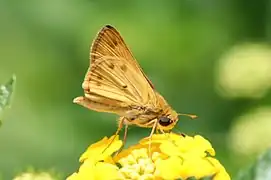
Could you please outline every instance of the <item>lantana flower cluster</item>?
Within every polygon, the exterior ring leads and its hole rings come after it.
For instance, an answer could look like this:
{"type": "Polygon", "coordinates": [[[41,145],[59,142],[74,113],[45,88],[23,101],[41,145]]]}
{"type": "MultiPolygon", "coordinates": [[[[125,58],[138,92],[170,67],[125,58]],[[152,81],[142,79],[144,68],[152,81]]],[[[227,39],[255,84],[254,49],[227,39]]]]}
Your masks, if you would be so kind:
{"type": "Polygon", "coordinates": [[[78,172],[74,173],[67,178],[67,180],[123,180],[127,179],[136,180],[171,180],[180,179],[185,180],[191,178],[198,179],[206,177],[209,177],[214,180],[230,180],[230,177],[225,169],[215,157],[215,151],[209,142],[201,136],[197,135],[193,137],[171,133],[167,133],[165,134],[154,134],[151,139],[147,138],[140,140],[138,144],[133,145],[119,153],[115,153],[122,147],[123,143],[118,136],[114,138],[113,136],[109,138],[105,137],[96,143],[92,144],[80,158],[81,165],[78,172]]]}

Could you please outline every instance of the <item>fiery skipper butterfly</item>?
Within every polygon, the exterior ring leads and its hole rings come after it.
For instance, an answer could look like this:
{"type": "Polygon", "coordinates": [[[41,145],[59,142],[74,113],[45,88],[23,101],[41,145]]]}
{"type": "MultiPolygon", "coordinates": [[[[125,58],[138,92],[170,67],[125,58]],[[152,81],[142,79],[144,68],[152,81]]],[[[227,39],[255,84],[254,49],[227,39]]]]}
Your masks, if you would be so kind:
{"type": "Polygon", "coordinates": [[[149,79],[148,79],[128,48],[118,31],[113,26],[107,25],[101,29],[92,45],[90,55],[90,66],[85,76],[82,86],[84,90],[84,96],[78,97],[74,99],[74,103],[81,105],[89,109],[101,112],[115,113],[120,116],[119,121],[119,127],[116,133],[117,135],[124,124],[126,125],[124,138],[126,137],[128,125],[135,125],[147,128],[152,128],[151,135],[153,134],[155,129],[164,132],[172,129],[178,121],[178,115],[186,115],[195,118],[195,115],[183,114],[179,114],[173,110],[163,97],[157,92],[149,79]]]}

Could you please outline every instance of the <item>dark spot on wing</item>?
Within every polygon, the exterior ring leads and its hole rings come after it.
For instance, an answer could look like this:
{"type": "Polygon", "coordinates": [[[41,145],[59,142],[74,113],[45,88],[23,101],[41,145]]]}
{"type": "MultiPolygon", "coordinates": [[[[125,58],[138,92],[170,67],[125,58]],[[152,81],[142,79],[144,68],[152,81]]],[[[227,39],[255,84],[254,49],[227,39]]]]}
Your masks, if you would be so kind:
{"type": "Polygon", "coordinates": [[[125,85],[121,87],[126,88],[127,88],[127,85],[125,85]]]}
{"type": "Polygon", "coordinates": [[[111,41],[108,42],[108,45],[113,49],[115,49],[118,44],[117,40],[112,38],[111,41]]]}
{"type": "Polygon", "coordinates": [[[121,64],[121,70],[125,72],[127,71],[127,66],[123,64],[122,66],[121,64]]]}
{"type": "Polygon", "coordinates": [[[101,80],[103,79],[101,75],[98,75],[97,78],[101,80]]]}
{"type": "Polygon", "coordinates": [[[115,47],[116,46],[118,45],[118,41],[117,43],[116,39],[112,39],[112,41],[115,47]]]}
{"type": "Polygon", "coordinates": [[[108,65],[110,69],[114,69],[114,64],[111,63],[108,65]]]}

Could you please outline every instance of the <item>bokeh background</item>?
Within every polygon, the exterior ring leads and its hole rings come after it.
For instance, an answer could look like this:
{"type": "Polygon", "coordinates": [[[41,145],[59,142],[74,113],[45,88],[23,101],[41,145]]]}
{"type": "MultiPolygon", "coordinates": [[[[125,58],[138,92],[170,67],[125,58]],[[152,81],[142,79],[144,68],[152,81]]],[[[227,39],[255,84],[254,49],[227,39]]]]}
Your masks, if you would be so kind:
{"type": "MultiPolygon", "coordinates": [[[[217,153],[217,157],[233,177],[237,174],[239,170],[254,160],[255,156],[271,145],[271,49],[269,45],[271,38],[271,0],[252,1],[242,0],[213,0],[197,1],[193,0],[171,1],[158,0],[154,1],[139,0],[135,1],[77,0],[57,0],[35,1],[5,0],[0,2],[0,82],[6,82],[14,73],[18,77],[12,107],[6,114],[0,133],[0,172],[2,179],[10,179],[18,173],[30,168],[41,170],[52,170],[61,174],[63,178],[77,170],[79,166],[78,160],[81,154],[89,145],[105,136],[111,136],[116,130],[116,116],[108,114],[94,112],[72,103],[73,98],[83,94],[81,84],[89,64],[89,47],[98,30],[105,24],[111,24],[118,29],[145,72],[153,82],[157,89],[179,113],[194,113],[200,117],[195,121],[182,116],[175,130],[191,135],[200,134],[211,141],[217,153]]],[[[130,127],[128,140],[131,145],[150,133],[149,129],[130,127]]]]}

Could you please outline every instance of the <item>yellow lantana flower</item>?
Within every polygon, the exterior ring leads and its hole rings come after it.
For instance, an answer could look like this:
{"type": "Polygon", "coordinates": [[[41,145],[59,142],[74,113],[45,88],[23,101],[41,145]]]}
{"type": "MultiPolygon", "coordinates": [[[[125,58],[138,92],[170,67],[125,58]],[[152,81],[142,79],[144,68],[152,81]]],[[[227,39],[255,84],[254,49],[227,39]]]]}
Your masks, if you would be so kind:
{"type": "Polygon", "coordinates": [[[121,148],[123,143],[121,142],[123,141],[119,140],[119,136],[113,137],[115,136],[113,136],[108,139],[109,138],[105,137],[103,139],[96,143],[89,146],[86,152],[82,154],[82,155],[80,158],[80,162],[82,162],[87,159],[91,159],[94,162],[105,160],[110,157],[113,153],[117,151],[121,148]]]}
{"type": "Polygon", "coordinates": [[[207,140],[198,135],[193,137],[170,133],[164,134],[154,134],[151,139],[147,138],[142,139],[139,143],[128,148],[115,155],[113,154],[122,147],[122,142],[117,136],[112,143],[108,146],[113,137],[104,139],[90,146],[86,152],[82,155],[80,159],[83,163],[78,172],[71,175],[67,180],[123,180],[127,179],[138,180],[166,180],[185,179],[192,177],[199,179],[203,177],[212,176],[214,180],[230,180],[230,177],[222,165],[214,157],[215,151],[207,140]]]}
{"type": "Polygon", "coordinates": [[[116,180],[121,178],[121,176],[119,172],[118,171],[118,167],[115,165],[108,162],[113,162],[111,155],[122,147],[122,142],[117,135],[114,139],[114,137],[113,136],[108,139],[109,138],[105,137],[103,139],[96,143],[89,146],[86,152],[82,154],[79,161],[83,163],[79,169],[79,173],[74,173],[66,179],[69,180],[116,180]]]}

